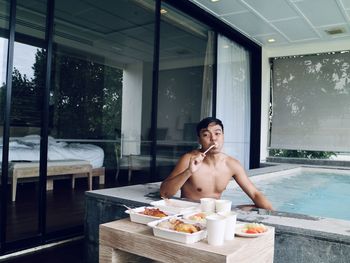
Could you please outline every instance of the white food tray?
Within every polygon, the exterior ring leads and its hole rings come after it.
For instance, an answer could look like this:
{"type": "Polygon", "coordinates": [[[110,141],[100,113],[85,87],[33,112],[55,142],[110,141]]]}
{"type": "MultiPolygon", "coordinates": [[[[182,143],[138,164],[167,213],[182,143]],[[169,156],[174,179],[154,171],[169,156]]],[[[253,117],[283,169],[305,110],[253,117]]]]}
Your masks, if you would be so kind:
{"type": "Polygon", "coordinates": [[[196,211],[200,211],[200,204],[198,203],[180,200],[174,199],[165,199],[167,200],[162,199],[164,200],[155,201],[151,202],[151,205],[157,207],[162,210],[172,212],[176,214],[182,214],[196,211]]]}
{"type": "MultiPolygon", "coordinates": [[[[206,238],[207,232],[205,227],[203,226],[202,230],[199,231],[194,233],[189,233],[181,232],[164,228],[159,227],[157,226],[160,222],[165,221],[170,219],[160,219],[162,220],[153,221],[147,224],[149,226],[153,229],[153,232],[154,236],[155,236],[183,243],[190,244],[194,243],[206,238]]],[[[181,220],[185,222],[186,223],[190,223],[185,220],[178,218],[181,220]]]]}
{"type": "MultiPolygon", "coordinates": [[[[130,215],[130,220],[133,222],[142,224],[146,224],[153,221],[161,219],[158,217],[141,214],[140,212],[142,212],[146,209],[144,208],[154,208],[156,207],[152,207],[142,206],[144,207],[140,207],[136,208],[130,210],[132,211],[127,210],[124,212],[130,215]]],[[[175,216],[175,214],[171,212],[165,211],[161,209],[159,209],[168,215],[167,217],[163,217],[162,219],[171,218],[169,217],[175,216]]]]}

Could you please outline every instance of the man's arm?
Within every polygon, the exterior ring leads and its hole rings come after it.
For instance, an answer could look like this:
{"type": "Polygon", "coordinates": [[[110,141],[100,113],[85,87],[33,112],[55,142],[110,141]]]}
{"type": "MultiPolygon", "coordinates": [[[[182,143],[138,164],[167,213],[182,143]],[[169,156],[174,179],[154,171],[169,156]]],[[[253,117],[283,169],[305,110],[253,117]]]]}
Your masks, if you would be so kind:
{"type": "Polygon", "coordinates": [[[196,154],[191,153],[187,153],[180,158],[177,164],[174,169],[166,179],[161,183],[160,190],[160,194],[162,197],[169,198],[176,194],[186,182],[199,167],[201,164],[205,155],[200,153],[196,154]]]}
{"type": "Polygon", "coordinates": [[[239,163],[238,161],[234,160],[235,163],[233,164],[234,168],[234,178],[238,184],[247,195],[251,198],[254,203],[258,208],[262,208],[268,210],[273,210],[273,209],[272,205],[264,195],[260,192],[250,180],[246,173],[244,169],[239,163]]]}

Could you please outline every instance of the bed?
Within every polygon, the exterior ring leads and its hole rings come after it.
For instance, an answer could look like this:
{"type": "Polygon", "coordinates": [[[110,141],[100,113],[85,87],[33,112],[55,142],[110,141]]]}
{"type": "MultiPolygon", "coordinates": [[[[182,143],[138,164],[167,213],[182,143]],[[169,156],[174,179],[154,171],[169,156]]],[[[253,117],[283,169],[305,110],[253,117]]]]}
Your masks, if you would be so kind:
{"type": "MultiPolygon", "coordinates": [[[[90,162],[93,168],[99,168],[103,166],[104,156],[104,152],[102,148],[96,145],[91,144],[59,142],[53,137],[49,136],[48,141],[48,161],[69,160],[84,160],[90,162]]],[[[28,136],[13,138],[10,139],[9,148],[9,161],[39,161],[40,151],[40,135],[28,135],[28,136]]],[[[2,157],[2,144],[0,153],[1,159],[2,157]]]]}
{"type": "MultiPolygon", "coordinates": [[[[89,182],[89,190],[92,190],[92,177],[97,176],[99,177],[99,183],[104,185],[105,177],[105,170],[103,166],[104,156],[104,152],[102,148],[96,145],[91,144],[59,142],[52,137],[48,137],[48,163],[47,172],[48,180],[47,189],[52,190],[53,185],[51,176],[70,174],[72,181],[72,188],[75,188],[75,179],[81,177],[87,177],[89,182]]],[[[16,201],[16,193],[17,179],[24,178],[31,178],[38,177],[39,171],[40,141],[40,135],[29,135],[24,137],[10,138],[9,148],[10,174],[12,178],[12,201],[16,201]]],[[[2,159],[2,149],[0,150],[0,156],[2,159]]]]}

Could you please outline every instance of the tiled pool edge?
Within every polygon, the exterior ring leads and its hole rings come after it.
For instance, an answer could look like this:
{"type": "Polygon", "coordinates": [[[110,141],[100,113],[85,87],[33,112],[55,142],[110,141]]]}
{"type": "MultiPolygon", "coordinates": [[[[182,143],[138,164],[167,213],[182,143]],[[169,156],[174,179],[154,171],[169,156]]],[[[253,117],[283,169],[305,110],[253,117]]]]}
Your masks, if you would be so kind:
{"type": "MultiPolygon", "coordinates": [[[[279,262],[283,263],[288,262],[294,263],[305,262],[310,263],[317,262],[338,263],[347,262],[350,257],[350,221],[346,221],[317,218],[295,218],[285,213],[274,213],[273,215],[263,212],[266,210],[252,211],[248,212],[239,210],[238,219],[242,221],[258,222],[262,222],[276,227],[275,254],[275,258],[274,262],[279,262]],[[327,224],[331,224],[330,225],[332,231],[327,231],[327,224]],[[333,228],[338,226],[340,229],[333,228]]],[[[86,199],[85,233],[89,262],[98,262],[98,228],[99,224],[126,217],[125,208],[121,205],[138,206],[147,204],[156,199],[148,197],[159,190],[159,183],[138,185],[119,188],[115,188],[86,192],[86,199]]],[[[260,171],[258,169],[249,171],[250,172],[254,171],[256,176],[260,171]]],[[[288,168],[297,168],[294,164],[288,168]]],[[[265,168],[263,173],[267,172],[265,168]]],[[[284,165],[284,169],[288,169],[284,165]]]]}

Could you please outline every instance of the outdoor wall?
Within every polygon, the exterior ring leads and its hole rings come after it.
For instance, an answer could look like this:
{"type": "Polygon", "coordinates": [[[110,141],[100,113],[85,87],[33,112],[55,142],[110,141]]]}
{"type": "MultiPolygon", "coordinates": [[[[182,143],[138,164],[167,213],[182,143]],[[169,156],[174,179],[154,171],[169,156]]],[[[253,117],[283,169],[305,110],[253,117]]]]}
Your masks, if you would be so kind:
{"type": "Polygon", "coordinates": [[[270,94],[270,71],[269,58],[275,57],[297,55],[311,54],[327,52],[334,51],[349,50],[350,44],[350,40],[331,40],[327,43],[323,43],[297,44],[293,44],[293,46],[271,47],[262,47],[262,92],[261,115],[261,133],[260,154],[260,158],[261,162],[265,162],[268,155],[267,148],[269,144],[269,128],[268,124],[269,120],[268,118],[270,94]]]}

